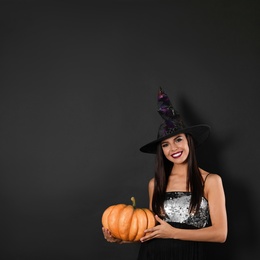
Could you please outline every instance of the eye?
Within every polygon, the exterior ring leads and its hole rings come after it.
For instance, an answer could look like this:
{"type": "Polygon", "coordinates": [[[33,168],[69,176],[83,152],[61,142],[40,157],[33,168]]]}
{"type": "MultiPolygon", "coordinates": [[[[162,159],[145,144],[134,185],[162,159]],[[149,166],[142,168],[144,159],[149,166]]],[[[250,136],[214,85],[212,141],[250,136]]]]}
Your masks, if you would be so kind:
{"type": "Polygon", "coordinates": [[[176,139],[176,143],[181,142],[182,141],[182,137],[177,137],[176,139]]]}
{"type": "Polygon", "coordinates": [[[164,148],[168,146],[168,144],[166,143],[162,143],[162,148],[164,148]]]}

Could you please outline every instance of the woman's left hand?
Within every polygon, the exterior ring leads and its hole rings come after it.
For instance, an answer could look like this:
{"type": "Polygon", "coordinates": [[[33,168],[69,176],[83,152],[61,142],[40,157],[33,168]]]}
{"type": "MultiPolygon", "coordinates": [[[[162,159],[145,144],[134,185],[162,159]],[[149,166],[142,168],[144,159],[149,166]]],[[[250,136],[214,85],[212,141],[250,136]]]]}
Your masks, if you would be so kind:
{"type": "Polygon", "coordinates": [[[145,232],[145,236],[140,239],[141,242],[143,242],[156,238],[171,238],[173,237],[173,233],[175,228],[173,227],[165,221],[160,218],[156,215],[155,218],[159,224],[152,228],[146,229],[145,232]]]}

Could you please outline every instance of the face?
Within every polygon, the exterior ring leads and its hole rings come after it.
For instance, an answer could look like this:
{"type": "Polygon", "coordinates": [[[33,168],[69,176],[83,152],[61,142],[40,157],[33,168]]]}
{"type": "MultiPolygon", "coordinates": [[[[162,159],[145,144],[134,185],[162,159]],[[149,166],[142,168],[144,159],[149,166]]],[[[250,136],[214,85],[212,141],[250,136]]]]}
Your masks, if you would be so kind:
{"type": "Polygon", "coordinates": [[[175,136],[174,136],[162,141],[161,144],[162,149],[164,154],[167,159],[175,164],[178,164],[185,163],[187,158],[189,154],[189,148],[187,139],[185,134],[179,134],[175,136]]]}

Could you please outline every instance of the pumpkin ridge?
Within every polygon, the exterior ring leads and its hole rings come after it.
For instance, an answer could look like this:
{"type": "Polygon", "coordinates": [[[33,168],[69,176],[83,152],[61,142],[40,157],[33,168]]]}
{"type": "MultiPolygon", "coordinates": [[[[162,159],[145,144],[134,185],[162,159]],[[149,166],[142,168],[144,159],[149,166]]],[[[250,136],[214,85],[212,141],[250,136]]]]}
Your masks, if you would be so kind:
{"type": "Polygon", "coordinates": [[[103,227],[107,228],[108,230],[109,226],[108,221],[108,217],[111,212],[115,206],[116,205],[111,205],[113,206],[109,206],[103,213],[101,222],[102,222],[103,227]]]}
{"type": "Polygon", "coordinates": [[[119,217],[120,213],[126,206],[125,204],[117,204],[110,213],[108,217],[109,229],[114,237],[121,239],[118,229],[119,227],[118,215],[119,217]]]}
{"type": "Polygon", "coordinates": [[[133,214],[130,227],[129,232],[129,241],[135,241],[136,236],[138,232],[138,219],[136,213],[136,209],[133,214]]]}
{"type": "Polygon", "coordinates": [[[134,212],[135,211],[132,205],[128,205],[123,209],[121,210],[118,223],[118,231],[120,236],[122,240],[126,241],[129,240],[129,230],[131,226],[131,223],[134,212]]]}
{"type": "Polygon", "coordinates": [[[140,208],[137,208],[136,210],[136,214],[138,211],[138,229],[137,229],[138,231],[136,237],[135,236],[135,241],[141,240],[139,239],[144,236],[144,230],[146,229],[147,223],[146,215],[144,211],[140,208]]]}
{"type": "Polygon", "coordinates": [[[146,213],[147,219],[147,227],[146,227],[147,229],[150,228],[154,227],[156,223],[156,222],[153,212],[146,208],[143,208],[144,212],[146,213]]]}

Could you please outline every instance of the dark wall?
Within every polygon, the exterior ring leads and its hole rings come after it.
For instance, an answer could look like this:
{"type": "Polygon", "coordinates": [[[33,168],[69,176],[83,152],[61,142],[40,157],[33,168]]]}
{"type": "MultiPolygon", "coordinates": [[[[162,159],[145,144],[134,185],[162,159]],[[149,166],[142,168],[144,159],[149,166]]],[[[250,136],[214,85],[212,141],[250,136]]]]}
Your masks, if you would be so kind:
{"type": "Polygon", "coordinates": [[[259,258],[259,156],[259,68],[259,4],[255,1],[197,1],[193,5],[180,0],[177,4],[159,1],[97,1],[88,4],[78,1],[0,1],[1,34],[0,47],[1,53],[0,102],[1,232],[2,240],[0,253],[3,260],[80,260],[84,259],[131,260],[136,259],[139,244],[116,245],[105,242],[101,230],[101,216],[106,207],[113,204],[122,203],[131,204],[130,197],[135,196],[138,207],[148,207],[147,183],[153,175],[153,156],[139,152],[140,147],[155,138],[160,118],[156,110],[156,96],[158,87],[162,86],[188,124],[206,123],[212,126],[211,138],[198,150],[198,157],[202,168],[222,175],[226,193],[229,222],[229,235],[226,244],[212,246],[212,260],[224,257],[234,260],[259,258]]]}

